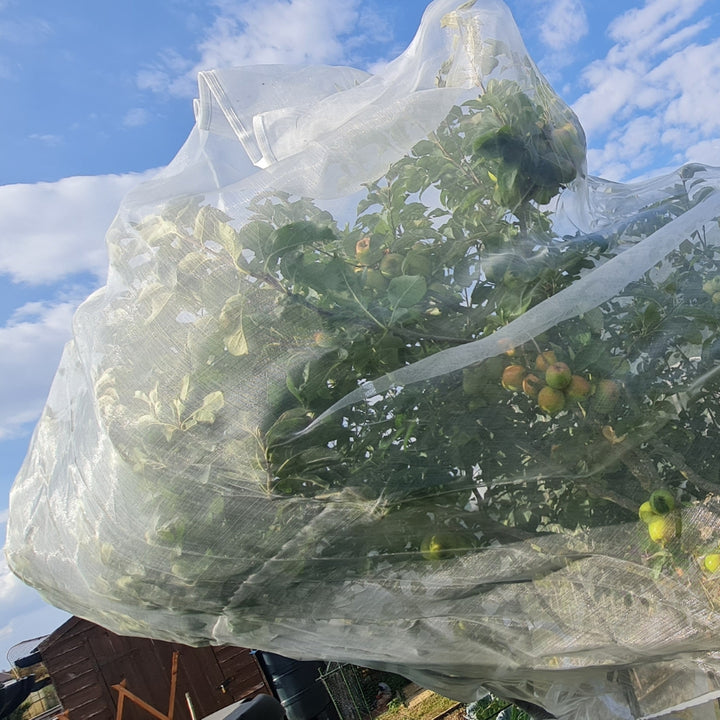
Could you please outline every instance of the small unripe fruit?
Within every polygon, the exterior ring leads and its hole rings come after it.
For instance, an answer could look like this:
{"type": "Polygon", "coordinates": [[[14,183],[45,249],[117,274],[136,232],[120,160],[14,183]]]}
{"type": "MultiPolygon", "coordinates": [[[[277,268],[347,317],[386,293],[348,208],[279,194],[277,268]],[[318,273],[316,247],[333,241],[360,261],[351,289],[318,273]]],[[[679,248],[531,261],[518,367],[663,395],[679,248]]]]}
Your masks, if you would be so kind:
{"type": "Polygon", "coordinates": [[[319,331],[314,334],[313,338],[316,345],[320,347],[327,348],[333,347],[335,343],[333,338],[330,334],[323,331],[319,331]]]}
{"type": "Polygon", "coordinates": [[[653,511],[654,512],[659,515],[665,515],[670,512],[675,508],[675,498],[669,490],[665,489],[659,489],[650,494],[649,503],[653,511]]]}
{"type": "Polygon", "coordinates": [[[705,570],[711,573],[715,573],[720,567],[720,553],[712,553],[705,556],[703,563],[705,570]]]}
{"type": "Polygon", "coordinates": [[[356,244],[355,249],[356,255],[362,254],[363,252],[367,252],[370,248],[370,237],[362,237],[356,244]]]}
{"type": "Polygon", "coordinates": [[[674,539],[678,533],[676,520],[670,516],[661,516],[652,519],[648,526],[648,532],[652,541],[662,545],[674,539]]]}
{"type": "Polygon", "coordinates": [[[611,380],[601,380],[598,384],[592,399],[592,409],[600,413],[609,413],[615,407],[620,395],[620,386],[615,382],[611,380]]]}
{"type": "Polygon", "coordinates": [[[449,559],[454,557],[468,550],[472,547],[472,543],[463,534],[450,531],[446,531],[426,536],[423,540],[420,548],[422,556],[427,560],[435,561],[449,559]]]}
{"type": "Polygon", "coordinates": [[[545,384],[538,376],[532,373],[528,373],[524,378],[522,384],[522,389],[525,394],[532,398],[536,398],[539,392],[545,384]]]}
{"type": "Polygon", "coordinates": [[[522,383],[527,370],[524,367],[519,365],[511,365],[504,369],[502,377],[502,385],[505,389],[513,391],[518,391],[522,390],[522,383]]]}
{"type": "Polygon", "coordinates": [[[535,369],[544,374],[550,366],[557,362],[557,358],[554,351],[545,351],[538,355],[535,361],[535,369]]]}
{"type": "Polygon", "coordinates": [[[591,389],[590,383],[584,378],[578,375],[572,375],[571,380],[565,391],[568,398],[572,400],[581,401],[585,399],[589,396],[591,389]]]}
{"type": "Polygon", "coordinates": [[[712,296],[716,293],[720,291],[720,275],[717,275],[703,283],[702,288],[704,292],[712,296]]]}
{"type": "Polygon", "coordinates": [[[642,503],[639,509],[638,513],[640,520],[644,522],[647,526],[653,520],[657,518],[658,516],[652,508],[651,503],[647,501],[642,503]]]}
{"type": "Polygon", "coordinates": [[[569,121],[563,125],[552,130],[550,135],[553,148],[555,152],[554,163],[556,167],[556,178],[559,183],[566,184],[572,181],[576,176],[577,170],[581,168],[585,160],[586,145],[584,137],[580,136],[577,127],[569,121]]]}
{"type": "Polygon", "coordinates": [[[570,384],[572,377],[571,371],[567,364],[560,362],[556,362],[548,367],[545,374],[545,380],[548,386],[555,389],[561,390],[565,388],[570,384]]]}
{"type": "Polygon", "coordinates": [[[430,258],[426,254],[410,251],[403,261],[402,269],[403,274],[410,275],[429,277],[432,270],[432,266],[430,258]]]}
{"type": "Polygon", "coordinates": [[[380,272],[387,277],[396,277],[402,274],[403,255],[395,253],[388,253],[383,256],[380,265],[380,272]]]}
{"type": "Polygon", "coordinates": [[[564,409],[565,403],[565,396],[562,391],[545,385],[539,392],[537,399],[538,405],[542,410],[552,416],[564,409]]]}
{"type": "Polygon", "coordinates": [[[378,292],[382,292],[387,288],[388,282],[387,278],[379,271],[373,268],[367,268],[364,278],[364,287],[378,292]]]}
{"type": "Polygon", "coordinates": [[[370,252],[371,242],[369,237],[364,237],[358,241],[355,246],[356,261],[363,265],[371,264],[369,260],[370,252]]]}

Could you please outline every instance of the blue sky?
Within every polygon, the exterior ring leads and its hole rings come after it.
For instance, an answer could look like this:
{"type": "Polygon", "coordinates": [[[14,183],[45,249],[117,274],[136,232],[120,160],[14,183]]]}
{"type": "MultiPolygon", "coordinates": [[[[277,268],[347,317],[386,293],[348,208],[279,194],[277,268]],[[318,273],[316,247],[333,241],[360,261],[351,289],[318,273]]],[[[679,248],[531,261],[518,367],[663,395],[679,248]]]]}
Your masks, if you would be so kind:
{"type": "MultiPolygon", "coordinates": [[[[414,35],[426,5],[423,0],[212,0],[127,0],[122,3],[100,3],[95,0],[0,0],[0,91],[4,110],[0,117],[0,427],[0,544],[4,535],[10,485],[21,464],[65,342],[70,338],[71,317],[79,302],[104,282],[107,260],[103,238],[125,192],[175,156],[194,124],[192,106],[198,70],[222,66],[274,63],[350,65],[374,71],[403,51],[414,35]]],[[[692,160],[720,166],[720,10],[713,0],[508,0],[530,53],[562,98],[576,110],[589,138],[588,172],[617,181],[648,178],[692,160]]],[[[19,641],[49,632],[67,616],[44,605],[36,593],[15,580],[0,557],[0,669],[8,648],[19,641]]]]}

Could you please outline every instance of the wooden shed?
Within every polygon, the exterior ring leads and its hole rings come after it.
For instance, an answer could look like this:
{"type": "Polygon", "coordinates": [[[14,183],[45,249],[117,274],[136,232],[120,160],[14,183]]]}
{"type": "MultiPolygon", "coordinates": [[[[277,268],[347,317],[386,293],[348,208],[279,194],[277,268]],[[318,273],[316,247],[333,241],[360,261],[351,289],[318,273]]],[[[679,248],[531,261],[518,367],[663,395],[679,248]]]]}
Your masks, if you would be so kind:
{"type": "MultiPolygon", "coordinates": [[[[229,646],[194,648],[178,644],[141,638],[119,636],[93,623],[73,617],[45,639],[39,646],[42,659],[52,680],[60,701],[70,720],[115,720],[119,694],[112,686],[124,681],[128,690],[162,713],[168,713],[173,651],[179,651],[177,666],[177,682],[174,707],[174,720],[192,720],[186,696],[188,694],[197,717],[202,718],[233,703],[260,693],[273,694],[254,654],[248,649],[229,646]]],[[[151,717],[135,703],[125,701],[123,708],[123,720],[147,720],[151,717]]]]}

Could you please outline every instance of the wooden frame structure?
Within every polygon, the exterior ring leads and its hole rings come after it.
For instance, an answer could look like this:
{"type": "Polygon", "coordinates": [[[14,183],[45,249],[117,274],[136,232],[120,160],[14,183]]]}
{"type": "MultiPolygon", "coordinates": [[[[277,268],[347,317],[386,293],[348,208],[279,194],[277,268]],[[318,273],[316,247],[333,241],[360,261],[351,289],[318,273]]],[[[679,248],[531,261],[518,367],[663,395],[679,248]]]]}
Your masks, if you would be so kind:
{"type": "Polygon", "coordinates": [[[170,694],[167,714],[163,713],[144,701],[126,688],[126,679],[124,679],[118,684],[112,685],[112,689],[116,690],[119,696],[117,705],[116,720],[122,720],[125,698],[137,705],[159,720],[173,720],[177,680],[179,651],[175,650],[172,655],[172,660],[170,684],[170,694]]]}

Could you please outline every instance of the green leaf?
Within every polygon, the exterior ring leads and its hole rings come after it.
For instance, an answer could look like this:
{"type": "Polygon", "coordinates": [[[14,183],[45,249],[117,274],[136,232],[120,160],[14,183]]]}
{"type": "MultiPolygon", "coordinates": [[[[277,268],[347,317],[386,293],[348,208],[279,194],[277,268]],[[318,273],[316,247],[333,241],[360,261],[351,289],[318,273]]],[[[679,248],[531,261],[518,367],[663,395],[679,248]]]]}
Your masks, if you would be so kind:
{"type": "Polygon", "coordinates": [[[245,299],[243,295],[238,294],[228,298],[225,302],[219,316],[218,321],[220,328],[228,334],[232,334],[242,322],[245,299]]]}
{"type": "Polygon", "coordinates": [[[287,224],[275,230],[272,237],[272,242],[273,252],[278,253],[282,253],[292,248],[315,243],[331,242],[336,239],[332,230],[328,227],[322,227],[312,222],[304,221],[287,224]]]}
{"type": "Polygon", "coordinates": [[[290,439],[293,434],[302,430],[309,424],[310,420],[306,410],[302,408],[294,408],[285,412],[270,426],[265,435],[265,442],[268,447],[290,439]]]}
{"type": "Polygon", "coordinates": [[[424,276],[414,275],[402,275],[392,279],[388,285],[387,294],[393,308],[408,308],[420,302],[427,292],[427,284],[424,276]]]}
{"type": "Polygon", "coordinates": [[[247,355],[249,351],[247,340],[242,325],[233,333],[223,337],[228,352],[232,355],[238,357],[247,355]]]}
{"type": "Polygon", "coordinates": [[[209,259],[205,253],[195,251],[189,253],[178,262],[178,271],[183,274],[188,275],[197,275],[199,271],[209,260],[209,259]]]}
{"type": "Polygon", "coordinates": [[[242,246],[238,239],[238,233],[229,223],[230,217],[220,210],[209,205],[205,205],[200,210],[195,220],[194,233],[195,237],[204,245],[208,243],[216,243],[221,246],[235,259],[242,250],[242,246]]]}
{"type": "Polygon", "coordinates": [[[593,333],[599,334],[604,328],[604,322],[603,313],[600,308],[594,308],[583,314],[582,317],[593,333]]]}
{"type": "Polygon", "coordinates": [[[202,406],[191,415],[196,422],[210,424],[214,423],[216,414],[224,405],[224,396],[222,391],[215,391],[208,394],[204,397],[202,406]]]}
{"type": "Polygon", "coordinates": [[[189,394],[190,386],[190,375],[187,374],[182,378],[181,389],[179,396],[179,399],[183,402],[187,400],[189,394]]]}
{"type": "Polygon", "coordinates": [[[148,324],[155,320],[169,302],[173,296],[173,291],[159,283],[156,283],[143,289],[138,297],[139,302],[149,302],[150,306],[150,312],[148,316],[144,321],[148,324]]]}
{"type": "Polygon", "coordinates": [[[160,216],[153,216],[135,227],[148,245],[155,246],[166,245],[180,237],[186,235],[175,223],[160,216]]]}
{"type": "Polygon", "coordinates": [[[270,253],[272,243],[271,238],[274,228],[270,223],[253,220],[242,227],[238,234],[238,243],[243,245],[253,252],[262,260],[270,253]]]}
{"type": "Polygon", "coordinates": [[[412,148],[412,152],[416,157],[420,157],[430,155],[438,152],[439,148],[437,144],[429,140],[421,140],[412,148]]]}

